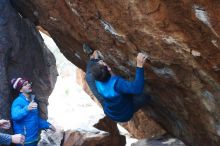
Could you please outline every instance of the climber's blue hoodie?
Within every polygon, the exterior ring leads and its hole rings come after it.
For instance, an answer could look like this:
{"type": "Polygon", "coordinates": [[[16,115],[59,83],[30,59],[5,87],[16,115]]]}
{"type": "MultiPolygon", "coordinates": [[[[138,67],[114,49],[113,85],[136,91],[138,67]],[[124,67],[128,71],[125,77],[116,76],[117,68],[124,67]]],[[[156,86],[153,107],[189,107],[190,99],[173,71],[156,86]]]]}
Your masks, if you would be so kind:
{"type": "Polygon", "coordinates": [[[27,100],[25,96],[21,93],[19,95],[13,102],[11,110],[11,114],[13,123],[13,129],[15,134],[21,134],[25,135],[25,144],[27,144],[35,142],[39,140],[39,136],[41,128],[42,129],[48,129],[51,124],[44,120],[40,118],[38,109],[30,111],[28,110],[28,106],[30,102],[31,101],[27,100]]]}
{"type": "Polygon", "coordinates": [[[111,76],[111,78],[106,82],[95,81],[98,92],[103,96],[104,100],[104,106],[103,106],[105,114],[113,120],[119,122],[125,122],[131,119],[133,115],[134,111],[134,108],[132,102],[131,94],[141,94],[143,90],[144,86],[144,69],[142,68],[138,68],[137,66],[136,71],[135,81],[128,81],[118,76],[111,76]]]}

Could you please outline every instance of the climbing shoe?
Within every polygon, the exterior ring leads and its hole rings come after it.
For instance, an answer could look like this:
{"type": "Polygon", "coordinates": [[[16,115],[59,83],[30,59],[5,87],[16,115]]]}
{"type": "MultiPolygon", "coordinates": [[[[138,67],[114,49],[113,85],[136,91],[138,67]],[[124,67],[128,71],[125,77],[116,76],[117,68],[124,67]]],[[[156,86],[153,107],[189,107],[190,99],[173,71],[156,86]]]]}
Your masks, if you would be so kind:
{"type": "Polygon", "coordinates": [[[83,44],[83,49],[84,53],[88,55],[89,56],[93,54],[94,50],[86,43],[83,44]]]}

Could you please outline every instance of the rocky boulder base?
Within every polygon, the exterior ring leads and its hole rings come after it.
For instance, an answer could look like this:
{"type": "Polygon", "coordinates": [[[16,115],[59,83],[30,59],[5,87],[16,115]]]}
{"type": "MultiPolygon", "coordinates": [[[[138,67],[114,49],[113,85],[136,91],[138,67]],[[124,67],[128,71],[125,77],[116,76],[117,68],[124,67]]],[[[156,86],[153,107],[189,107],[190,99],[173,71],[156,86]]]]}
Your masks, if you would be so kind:
{"type": "Polygon", "coordinates": [[[61,146],[59,145],[68,146],[124,146],[126,143],[125,136],[120,135],[116,123],[105,117],[102,119],[98,120],[96,124],[92,127],[86,130],[80,129],[63,131],[62,129],[56,127],[57,131],[55,133],[51,131],[43,131],[41,134],[41,139],[38,144],[38,146],[61,146]]]}
{"type": "Polygon", "coordinates": [[[156,140],[150,140],[144,139],[140,140],[137,142],[132,144],[131,146],[185,146],[183,142],[179,141],[178,139],[170,138],[171,139],[156,140]]]}

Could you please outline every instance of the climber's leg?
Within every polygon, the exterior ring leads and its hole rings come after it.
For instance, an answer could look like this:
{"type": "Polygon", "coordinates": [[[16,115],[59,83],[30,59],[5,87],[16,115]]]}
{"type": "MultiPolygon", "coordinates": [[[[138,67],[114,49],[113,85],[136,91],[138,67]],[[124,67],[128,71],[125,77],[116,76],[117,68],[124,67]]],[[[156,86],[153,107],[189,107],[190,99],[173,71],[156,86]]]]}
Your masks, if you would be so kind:
{"type": "Polygon", "coordinates": [[[144,93],[139,95],[134,95],[133,98],[133,102],[134,112],[136,112],[142,107],[146,104],[146,105],[150,103],[151,99],[151,98],[152,97],[147,94],[144,93]]]}

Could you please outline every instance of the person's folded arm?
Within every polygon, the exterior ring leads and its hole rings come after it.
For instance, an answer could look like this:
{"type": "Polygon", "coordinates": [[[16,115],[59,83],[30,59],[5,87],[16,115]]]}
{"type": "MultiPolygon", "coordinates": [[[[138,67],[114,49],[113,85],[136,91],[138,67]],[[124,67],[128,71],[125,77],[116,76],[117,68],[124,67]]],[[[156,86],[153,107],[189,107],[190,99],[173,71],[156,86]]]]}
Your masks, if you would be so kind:
{"type": "Polygon", "coordinates": [[[29,112],[27,104],[26,106],[22,106],[21,102],[20,104],[19,101],[15,101],[12,105],[11,111],[12,119],[15,120],[19,120],[26,116],[28,113],[29,112]]]}
{"type": "Polygon", "coordinates": [[[12,136],[8,134],[0,133],[0,144],[9,145],[11,144],[12,140],[12,136]]]}

